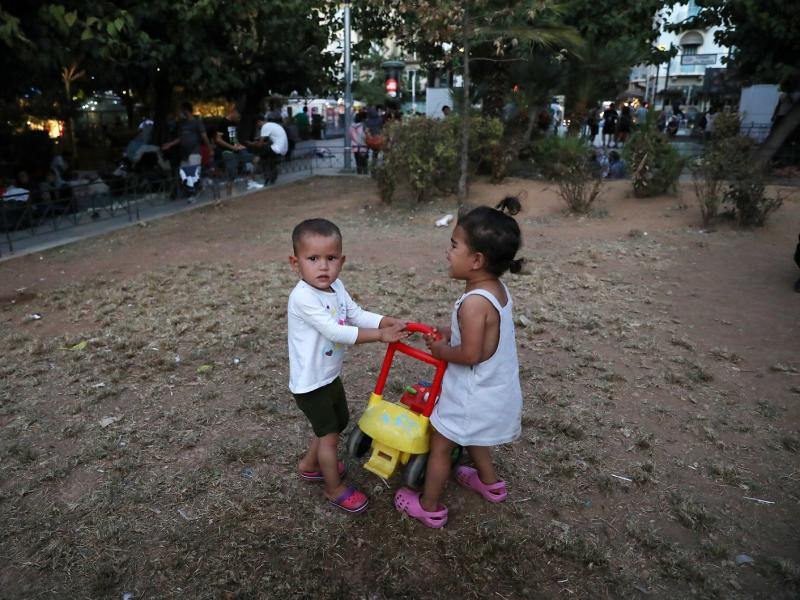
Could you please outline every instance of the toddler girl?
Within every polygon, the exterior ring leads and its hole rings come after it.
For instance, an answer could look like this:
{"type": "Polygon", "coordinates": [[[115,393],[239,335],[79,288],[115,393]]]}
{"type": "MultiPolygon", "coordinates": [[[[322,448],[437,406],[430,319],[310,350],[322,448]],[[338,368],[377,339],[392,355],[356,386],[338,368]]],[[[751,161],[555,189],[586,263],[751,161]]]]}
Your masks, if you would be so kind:
{"type": "Polygon", "coordinates": [[[459,484],[478,493],[489,502],[502,502],[507,494],[505,482],[497,478],[491,458],[490,447],[512,441],[520,435],[522,400],[510,293],[499,277],[508,270],[514,273],[520,270],[522,261],[514,258],[521,244],[520,228],[512,216],[520,210],[518,198],[506,197],[496,208],[479,207],[460,217],[453,233],[447,255],[450,277],[465,281],[465,292],[455,303],[450,327],[441,328],[439,341],[426,335],[426,343],[432,355],[448,362],[439,399],[431,416],[432,429],[425,481],[422,493],[403,487],[395,494],[395,507],[431,527],[441,527],[447,522],[448,511],[439,501],[451,468],[451,452],[457,444],[466,447],[476,468],[460,465],[454,473],[459,484]]]}

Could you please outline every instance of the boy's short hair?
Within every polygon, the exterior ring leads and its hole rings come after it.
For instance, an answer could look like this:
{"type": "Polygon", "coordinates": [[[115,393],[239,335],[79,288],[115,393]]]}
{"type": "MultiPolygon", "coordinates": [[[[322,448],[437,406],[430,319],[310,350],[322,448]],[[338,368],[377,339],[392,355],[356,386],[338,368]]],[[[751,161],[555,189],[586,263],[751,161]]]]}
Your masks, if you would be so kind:
{"type": "Polygon", "coordinates": [[[301,239],[306,235],[312,234],[327,237],[337,237],[341,242],[342,238],[340,230],[334,223],[326,219],[318,218],[304,220],[293,229],[292,238],[293,249],[296,255],[298,245],[301,239]]]}

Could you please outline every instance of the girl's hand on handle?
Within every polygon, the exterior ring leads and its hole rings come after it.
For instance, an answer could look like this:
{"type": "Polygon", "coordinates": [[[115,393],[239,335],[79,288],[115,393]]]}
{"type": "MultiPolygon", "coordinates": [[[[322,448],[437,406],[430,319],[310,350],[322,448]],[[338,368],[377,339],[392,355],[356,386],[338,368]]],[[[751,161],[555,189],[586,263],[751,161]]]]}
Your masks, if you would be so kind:
{"type": "Polygon", "coordinates": [[[441,349],[449,345],[450,327],[445,327],[446,331],[439,330],[438,328],[433,328],[433,332],[429,334],[424,334],[424,341],[431,355],[437,358],[441,358],[441,349]]]}

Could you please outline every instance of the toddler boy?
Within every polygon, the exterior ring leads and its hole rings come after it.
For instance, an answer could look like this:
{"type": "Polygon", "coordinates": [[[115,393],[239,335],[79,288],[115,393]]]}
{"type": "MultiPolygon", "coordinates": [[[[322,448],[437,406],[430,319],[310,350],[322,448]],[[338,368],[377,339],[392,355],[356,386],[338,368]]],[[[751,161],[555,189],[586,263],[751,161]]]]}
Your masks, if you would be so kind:
{"type": "Polygon", "coordinates": [[[290,376],[289,387],[298,405],[310,422],[315,436],[299,465],[300,474],[305,480],[324,481],[324,494],[332,504],[348,512],[357,513],[365,510],[368,501],[365,495],[351,486],[346,486],[341,479],[345,473],[344,464],[337,459],[338,437],[349,422],[349,413],[344,389],[340,379],[345,346],[359,343],[396,341],[407,336],[405,322],[363,310],[352,299],[338,277],[344,263],[341,232],[335,224],[325,219],[309,219],[297,225],[292,233],[293,255],[289,257],[290,265],[301,277],[290,295],[288,305],[288,333],[290,376]]]}

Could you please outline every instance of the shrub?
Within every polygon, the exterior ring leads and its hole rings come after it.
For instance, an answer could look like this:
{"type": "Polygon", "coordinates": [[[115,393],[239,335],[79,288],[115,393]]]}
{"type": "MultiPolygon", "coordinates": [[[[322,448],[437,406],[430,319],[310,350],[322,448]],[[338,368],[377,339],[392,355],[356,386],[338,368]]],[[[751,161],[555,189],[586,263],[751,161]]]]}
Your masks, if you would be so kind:
{"type": "Polygon", "coordinates": [[[587,213],[593,203],[601,193],[602,183],[593,152],[582,139],[572,137],[545,136],[537,143],[534,152],[533,160],[538,165],[544,176],[555,181],[559,188],[559,195],[572,213],[587,213]]]}
{"type": "Polygon", "coordinates": [[[633,135],[625,145],[623,152],[625,158],[630,166],[634,195],[638,197],[649,197],[659,195],[674,190],[684,164],[683,160],[664,134],[660,133],[655,126],[654,119],[648,119],[643,127],[633,135]]]}
{"type": "Polygon", "coordinates": [[[766,197],[763,171],[751,162],[750,168],[737,178],[729,187],[724,196],[724,202],[730,205],[736,216],[740,227],[759,227],[764,225],[769,214],[779,208],[783,201],[781,197],[766,197]]]}
{"type": "MultiPolygon", "coordinates": [[[[384,153],[384,164],[376,172],[381,198],[386,202],[391,202],[400,191],[406,191],[414,200],[423,201],[432,190],[449,193],[456,190],[460,171],[459,164],[461,141],[461,117],[453,116],[446,119],[437,120],[414,116],[401,123],[393,123],[385,129],[387,141],[384,153]]],[[[499,120],[473,116],[470,122],[470,145],[469,149],[470,171],[475,173],[481,165],[486,165],[495,173],[503,169],[493,167],[493,162],[502,158],[501,146],[502,124],[499,120]]]]}
{"type": "MultiPolygon", "coordinates": [[[[506,168],[511,159],[508,155],[508,144],[503,141],[503,125],[501,119],[479,116],[472,116],[470,123],[470,146],[469,150],[471,169],[477,172],[489,172],[495,181],[502,180],[506,168]]],[[[455,126],[455,135],[459,150],[461,141],[460,119],[451,120],[455,126]]]]}
{"type": "Polygon", "coordinates": [[[764,170],[755,158],[755,145],[749,137],[739,135],[739,116],[733,113],[721,113],[716,117],[714,139],[707,145],[703,156],[694,163],[692,170],[695,192],[700,207],[703,226],[709,227],[714,224],[722,207],[727,206],[736,217],[739,225],[743,227],[762,226],[770,213],[781,206],[783,199],[765,197],[764,170]]]}
{"type": "Polygon", "coordinates": [[[724,198],[724,184],[728,166],[723,152],[712,151],[709,147],[703,156],[691,163],[690,168],[692,173],[695,195],[698,201],[701,213],[702,224],[705,228],[712,226],[717,217],[724,198]]]}

